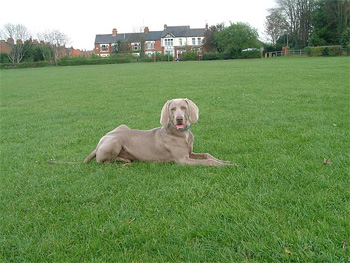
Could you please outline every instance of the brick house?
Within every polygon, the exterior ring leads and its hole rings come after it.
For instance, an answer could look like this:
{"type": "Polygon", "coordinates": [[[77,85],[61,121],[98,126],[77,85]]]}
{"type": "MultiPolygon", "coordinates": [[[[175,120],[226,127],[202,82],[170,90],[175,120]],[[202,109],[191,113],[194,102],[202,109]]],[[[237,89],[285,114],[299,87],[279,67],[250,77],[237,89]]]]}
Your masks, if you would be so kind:
{"type": "Polygon", "coordinates": [[[112,34],[96,35],[95,42],[95,54],[105,57],[116,51],[127,52],[133,52],[138,54],[141,49],[141,45],[144,45],[145,54],[152,56],[156,53],[167,54],[171,55],[176,59],[182,56],[180,55],[187,50],[192,50],[202,54],[202,45],[206,30],[209,28],[207,24],[205,28],[195,29],[191,29],[190,26],[174,26],[168,27],[165,23],[163,31],[149,31],[149,27],[145,27],[144,32],[140,33],[124,33],[118,34],[117,29],[113,29],[112,34]]]}
{"type": "Polygon", "coordinates": [[[12,44],[13,46],[14,42],[12,39],[8,39],[7,42],[4,40],[0,40],[0,53],[6,53],[6,54],[10,53],[12,49],[12,44]]]}

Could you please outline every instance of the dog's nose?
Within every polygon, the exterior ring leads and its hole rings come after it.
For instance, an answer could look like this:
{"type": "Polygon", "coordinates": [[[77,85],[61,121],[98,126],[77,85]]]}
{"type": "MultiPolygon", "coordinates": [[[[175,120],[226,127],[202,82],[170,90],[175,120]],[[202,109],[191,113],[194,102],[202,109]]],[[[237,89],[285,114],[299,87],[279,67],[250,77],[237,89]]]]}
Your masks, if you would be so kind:
{"type": "Polygon", "coordinates": [[[183,116],[177,116],[176,119],[177,124],[178,123],[182,123],[183,121],[183,116]]]}

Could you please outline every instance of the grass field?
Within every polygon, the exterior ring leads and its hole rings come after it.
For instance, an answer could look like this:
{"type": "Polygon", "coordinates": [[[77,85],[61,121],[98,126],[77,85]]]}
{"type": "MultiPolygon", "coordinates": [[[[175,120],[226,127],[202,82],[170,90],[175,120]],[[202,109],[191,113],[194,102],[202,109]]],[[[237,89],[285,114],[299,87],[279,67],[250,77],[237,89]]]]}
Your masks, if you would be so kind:
{"type": "Polygon", "coordinates": [[[0,199],[0,262],[350,262],[350,104],[350,57],[331,58],[288,58],[248,60],[169,63],[147,63],[12,70],[1,70],[1,166],[0,199]],[[123,123],[133,128],[150,129],[159,126],[160,111],[166,100],[178,97],[189,97],[200,107],[200,119],[191,129],[195,137],[194,152],[208,152],[220,159],[229,160],[239,166],[220,167],[183,166],[171,163],[149,163],[137,162],[127,167],[119,163],[109,165],[98,165],[94,162],[74,165],[48,165],[47,160],[68,161],[81,161],[93,150],[101,136],[123,123]],[[323,164],[326,157],[331,164],[323,164]]]}

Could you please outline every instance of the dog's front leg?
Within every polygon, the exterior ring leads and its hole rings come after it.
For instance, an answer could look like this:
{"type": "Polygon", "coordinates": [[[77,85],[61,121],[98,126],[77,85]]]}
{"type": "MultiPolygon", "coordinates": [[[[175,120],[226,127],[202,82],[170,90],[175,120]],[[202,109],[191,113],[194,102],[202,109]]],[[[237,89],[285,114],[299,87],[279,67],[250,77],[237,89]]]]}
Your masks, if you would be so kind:
{"type": "Polygon", "coordinates": [[[214,157],[208,153],[191,153],[189,156],[189,158],[194,159],[205,159],[214,160],[218,162],[220,162],[226,164],[230,164],[230,161],[223,161],[214,157]]]}
{"type": "Polygon", "coordinates": [[[189,157],[191,156],[188,156],[183,158],[177,159],[174,161],[180,164],[191,165],[197,165],[214,166],[220,166],[229,165],[225,163],[215,159],[194,159],[189,157]]]}

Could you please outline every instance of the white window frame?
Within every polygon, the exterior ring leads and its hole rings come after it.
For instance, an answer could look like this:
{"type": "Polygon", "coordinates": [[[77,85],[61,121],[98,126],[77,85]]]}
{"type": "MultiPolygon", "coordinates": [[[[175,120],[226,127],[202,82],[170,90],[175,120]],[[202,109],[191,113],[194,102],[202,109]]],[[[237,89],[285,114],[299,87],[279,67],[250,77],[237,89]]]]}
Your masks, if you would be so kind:
{"type": "Polygon", "coordinates": [[[174,39],[172,38],[168,38],[164,39],[164,46],[169,47],[173,47],[174,45],[174,39]]]}
{"type": "Polygon", "coordinates": [[[153,50],[155,47],[155,42],[153,41],[147,41],[146,44],[146,48],[149,50],[153,50]]]}

